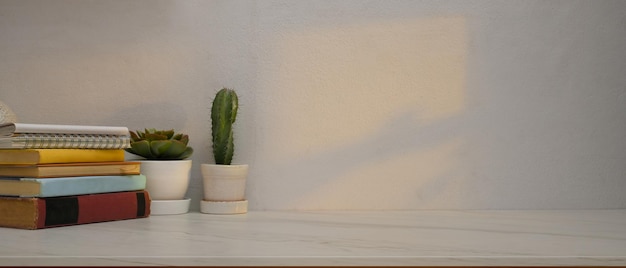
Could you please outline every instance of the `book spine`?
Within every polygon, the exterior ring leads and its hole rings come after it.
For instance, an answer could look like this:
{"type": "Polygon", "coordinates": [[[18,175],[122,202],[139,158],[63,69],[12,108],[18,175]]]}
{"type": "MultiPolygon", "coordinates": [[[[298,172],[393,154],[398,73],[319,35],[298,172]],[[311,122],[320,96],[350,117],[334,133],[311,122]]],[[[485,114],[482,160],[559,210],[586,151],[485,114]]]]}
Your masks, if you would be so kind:
{"type": "Polygon", "coordinates": [[[43,178],[68,177],[89,176],[123,175],[140,175],[140,163],[127,161],[128,162],[104,162],[82,163],[66,163],[50,164],[28,165],[0,165],[0,177],[20,177],[43,178]]]}
{"type": "MultiPolygon", "coordinates": [[[[22,181],[37,181],[40,185],[40,193],[36,196],[29,197],[53,197],[75,195],[94,194],[99,193],[128,191],[141,190],[145,189],[146,183],[146,176],[142,174],[138,175],[101,176],[86,176],[72,177],[50,178],[23,178],[22,181]]],[[[30,196],[21,196],[25,198],[30,196]]]]}
{"type": "Polygon", "coordinates": [[[122,149],[130,147],[130,136],[97,135],[62,134],[47,134],[25,133],[12,137],[13,144],[13,148],[32,149],[114,149],[122,149]]]}
{"type": "Polygon", "coordinates": [[[125,192],[59,197],[55,198],[39,198],[37,203],[38,217],[33,219],[36,223],[36,229],[101,222],[109,221],[141,218],[148,217],[150,213],[151,200],[147,191],[135,191],[133,192],[125,192]]]}
{"type": "Polygon", "coordinates": [[[73,163],[96,162],[106,162],[125,161],[125,154],[123,149],[113,149],[109,150],[93,149],[16,149],[0,149],[0,164],[5,165],[32,165],[39,164],[62,163],[73,163]]]}

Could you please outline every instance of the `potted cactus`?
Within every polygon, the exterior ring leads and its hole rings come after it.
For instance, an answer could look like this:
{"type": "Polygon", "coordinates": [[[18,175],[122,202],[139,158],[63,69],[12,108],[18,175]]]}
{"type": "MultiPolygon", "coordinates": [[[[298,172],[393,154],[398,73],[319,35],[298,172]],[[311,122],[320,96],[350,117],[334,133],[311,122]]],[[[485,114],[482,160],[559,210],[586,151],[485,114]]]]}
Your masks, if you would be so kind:
{"type": "Polygon", "coordinates": [[[146,185],[146,189],[150,194],[152,199],[151,214],[156,215],[179,214],[188,212],[190,199],[185,197],[189,183],[189,176],[192,164],[192,160],[185,160],[192,155],[193,149],[188,146],[189,139],[188,135],[177,133],[173,130],[158,130],[151,128],[143,131],[130,131],[131,139],[131,147],[126,150],[130,153],[141,157],[144,159],[135,159],[141,162],[141,171],[147,178],[146,185]]]}
{"type": "Polygon", "coordinates": [[[240,164],[236,165],[231,163],[234,155],[234,144],[233,125],[236,120],[238,109],[238,97],[235,91],[226,87],[217,92],[212,104],[211,115],[212,137],[212,148],[215,164],[201,164],[201,171],[203,178],[204,197],[201,203],[201,212],[215,214],[238,214],[247,212],[247,201],[245,198],[245,188],[248,169],[248,165],[244,164],[240,164]]]}

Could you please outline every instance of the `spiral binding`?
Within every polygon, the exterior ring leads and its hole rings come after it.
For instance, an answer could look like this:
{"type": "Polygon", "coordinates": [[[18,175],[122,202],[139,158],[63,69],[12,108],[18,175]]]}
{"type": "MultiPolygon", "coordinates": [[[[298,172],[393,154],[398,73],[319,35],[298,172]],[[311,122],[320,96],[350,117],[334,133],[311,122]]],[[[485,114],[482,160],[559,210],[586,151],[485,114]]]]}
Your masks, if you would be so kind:
{"type": "Polygon", "coordinates": [[[22,133],[12,138],[14,145],[27,149],[32,149],[36,148],[41,149],[63,148],[74,149],[122,149],[130,147],[130,136],[102,135],[74,134],[52,134],[30,133],[22,133]]]}

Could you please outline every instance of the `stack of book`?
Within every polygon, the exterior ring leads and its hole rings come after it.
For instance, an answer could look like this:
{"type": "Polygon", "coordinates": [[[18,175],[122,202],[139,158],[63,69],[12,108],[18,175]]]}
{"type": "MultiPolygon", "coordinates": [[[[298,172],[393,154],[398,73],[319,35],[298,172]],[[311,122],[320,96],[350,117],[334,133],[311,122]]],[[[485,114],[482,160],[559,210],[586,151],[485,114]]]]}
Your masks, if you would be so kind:
{"type": "Polygon", "coordinates": [[[8,123],[0,125],[0,226],[27,229],[34,229],[148,217],[150,213],[150,197],[145,189],[146,177],[140,173],[140,162],[124,161],[124,149],[130,146],[129,130],[124,127],[8,123]]]}

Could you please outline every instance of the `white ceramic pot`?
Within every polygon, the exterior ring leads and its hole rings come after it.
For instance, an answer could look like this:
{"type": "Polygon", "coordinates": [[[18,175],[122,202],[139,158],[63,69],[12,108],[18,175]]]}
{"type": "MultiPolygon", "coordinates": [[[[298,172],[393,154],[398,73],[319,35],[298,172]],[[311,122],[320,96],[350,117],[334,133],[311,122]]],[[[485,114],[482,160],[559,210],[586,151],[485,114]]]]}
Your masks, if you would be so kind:
{"type": "Polygon", "coordinates": [[[189,183],[190,172],[192,165],[192,160],[164,160],[160,161],[154,160],[140,160],[141,164],[141,173],[146,176],[146,189],[153,200],[179,200],[184,199],[189,183]]]}
{"type": "Polygon", "coordinates": [[[240,201],[245,200],[245,192],[246,180],[248,172],[248,165],[227,165],[201,164],[201,171],[203,178],[204,196],[204,200],[209,201],[240,201]]]}

